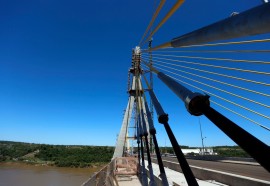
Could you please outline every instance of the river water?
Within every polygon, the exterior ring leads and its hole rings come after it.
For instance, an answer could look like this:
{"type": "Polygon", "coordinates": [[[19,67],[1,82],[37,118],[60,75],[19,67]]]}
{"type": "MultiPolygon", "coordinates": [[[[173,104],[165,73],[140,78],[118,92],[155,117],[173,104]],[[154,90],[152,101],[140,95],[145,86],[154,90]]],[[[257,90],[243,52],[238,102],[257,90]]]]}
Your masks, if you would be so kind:
{"type": "Polygon", "coordinates": [[[24,164],[16,163],[0,163],[0,186],[80,186],[84,182],[95,172],[101,169],[100,167],[98,168],[60,168],[56,167],[28,165],[24,164]]]}

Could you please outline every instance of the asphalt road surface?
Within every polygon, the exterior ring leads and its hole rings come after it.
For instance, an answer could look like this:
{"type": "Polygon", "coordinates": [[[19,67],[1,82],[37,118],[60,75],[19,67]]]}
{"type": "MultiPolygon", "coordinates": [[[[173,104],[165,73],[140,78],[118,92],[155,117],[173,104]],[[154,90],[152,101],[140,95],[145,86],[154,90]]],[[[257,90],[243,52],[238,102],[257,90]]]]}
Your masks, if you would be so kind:
{"type": "MultiPolygon", "coordinates": [[[[239,175],[245,176],[262,180],[270,181],[270,173],[262,167],[261,166],[251,165],[239,164],[223,162],[213,161],[209,161],[197,160],[187,159],[187,160],[190,166],[191,165],[206,168],[207,168],[220,171],[234,174],[239,175]]],[[[178,162],[176,158],[168,157],[162,157],[164,161],[165,160],[166,160],[174,162],[178,162]]]]}

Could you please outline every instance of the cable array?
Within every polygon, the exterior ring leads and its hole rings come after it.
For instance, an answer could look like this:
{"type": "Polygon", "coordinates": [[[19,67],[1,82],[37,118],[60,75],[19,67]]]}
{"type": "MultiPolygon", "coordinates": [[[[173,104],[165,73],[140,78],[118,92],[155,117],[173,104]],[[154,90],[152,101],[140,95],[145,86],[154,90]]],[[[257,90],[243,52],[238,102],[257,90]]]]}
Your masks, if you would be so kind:
{"type": "MultiPolygon", "coordinates": [[[[270,97],[270,93],[269,89],[270,83],[268,76],[270,75],[269,61],[262,55],[268,54],[270,50],[266,49],[262,49],[254,45],[257,43],[268,43],[270,39],[258,39],[254,40],[249,40],[229,42],[204,44],[184,46],[174,49],[166,47],[152,50],[152,59],[154,67],[179,82],[193,88],[193,89],[211,96],[211,103],[269,131],[270,127],[266,126],[257,121],[261,121],[260,117],[269,121],[270,117],[266,109],[270,109],[270,103],[269,99],[264,99],[270,97]],[[248,112],[256,115],[255,120],[247,116],[248,112]],[[218,99],[226,103],[233,106],[225,106],[225,104],[219,103],[218,99]],[[238,108],[245,110],[242,114],[238,108]],[[238,47],[245,45],[244,50],[238,47]],[[255,50],[247,49],[253,47],[257,48],[255,50]],[[215,47],[215,49],[210,49],[210,47],[215,47]],[[185,48],[193,48],[188,50],[185,48]]],[[[145,63],[149,59],[148,50],[142,50],[142,59],[145,63]]]]}
{"type": "Polygon", "coordinates": [[[167,0],[161,0],[161,1],[152,17],[152,18],[148,26],[147,27],[147,28],[142,37],[139,43],[139,45],[140,47],[146,35],[152,26],[160,11],[164,5],[166,1],[167,0]]]}
{"type": "Polygon", "coordinates": [[[160,11],[165,3],[165,0],[162,0],[156,10],[145,32],[139,43],[139,46],[141,46],[143,45],[153,37],[153,36],[162,26],[176,11],[179,7],[183,4],[184,0],[177,0],[177,1],[167,13],[155,28],[150,32],[148,37],[144,41],[144,39],[147,34],[149,30],[152,26],[160,11]]]}
{"type": "MultiPolygon", "coordinates": [[[[258,84],[266,86],[270,86],[270,84],[268,83],[253,80],[244,78],[233,76],[222,73],[218,73],[213,71],[206,70],[202,70],[198,68],[194,68],[192,67],[186,66],[170,63],[157,60],[155,60],[153,61],[158,62],[171,65],[174,66],[175,66],[183,68],[190,69],[195,71],[202,72],[215,75],[224,77],[238,80],[251,83],[258,84]]],[[[144,57],[143,59],[145,59],[144,57]]]]}
{"type": "Polygon", "coordinates": [[[199,66],[205,66],[215,68],[219,68],[229,70],[239,71],[242,72],[246,72],[258,74],[270,75],[270,72],[257,71],[253,70],[237,68],[225,66],[221,66],[208,64],[195,62],[190,61],[178,60],[166,58],[154,57],[153,56],[153,60],[156,59],[166,60],[176,62],[188,64],[191,64],[199,66]]]}
{"type": "MultiPolygon", "coordinates": [[[[162,185],[169,186],[156,137],[156,131],[153,120],[153,109],[149,109],[145,92],[147,92],[150,99],[150,107],[155,108],[158,121],[163,125],[172,145],[175,154],[188,185],[198,185],[197,181],[169,124],[169,114],[165,112],[154,92],[152,73],[157,75],[158,79],[168,87],[185,105],[187,111],[194,116],[204,116],[266,169],[270,172],[270,164],[269,159],[270,149],[268,145],[258,139],[239,125],[243,120],[260,127],[265,130],[270,131],[270,117],[269,113],[270,103],[270,77],[270,62],[267,56],[270,52],[269,45],[270,40],[267,35],[262,37],[258,35],[270,34],[270,7],[268,3],[242,12],[238,15],[232,16],[181,35],[159,45],[152,47],[153,36],[175,12],[183,4],[184,0],[176,0],[176,2],[155,27],[153,26],[167,0],[160,0],[146,29],[140,40],[139,45],[132,51],[132,64],[128,76],[128,86],[129,100],[121,130],[117,145],[122,147],[117,149],[114,157],[125,155],[123,149],[125,145],[129,146],[127,142],[129,130],[127,126],[131,117],[134,116],[134,136],[137,140],[138,160],[140,167],[141,180],[144,185],[148,184],[145,166],[145,157],[148,162],[150,185],[156,185],[152,168],[151,151],[153,142],[155,151],[159,166],[162,185]],[[226,116],[211,106],[226,110],[226,116]],[[148,41],[148,49],[141,48],[148,41]],[[144,74],[149,73],[150,84],[144,74]],[[142,77],[144,78],[147,90],[142,83],[142,77]],[[232,121],[241,118],[238,122],[232,121]]],[[[202,155],[204,155],[204,145],[203,145],[202,155]]]]}

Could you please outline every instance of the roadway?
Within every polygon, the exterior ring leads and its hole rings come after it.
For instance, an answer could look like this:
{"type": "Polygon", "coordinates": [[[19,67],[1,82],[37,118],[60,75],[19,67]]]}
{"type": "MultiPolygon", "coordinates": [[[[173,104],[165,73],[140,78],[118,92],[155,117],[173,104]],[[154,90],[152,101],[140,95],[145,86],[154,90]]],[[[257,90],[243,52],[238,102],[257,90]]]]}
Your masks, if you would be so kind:
{"type": "MultiPolygon", "coordinates": [[[[189,165],[194,166],[206,168],[216,170],[233,174],[245,176],[262,180],[270,181],[270,173],[262,167],[257,165],[238,164],[234,163],[222,162],[215,161],[211,161],[197,160],[187,159],[189,165]]],[[[163,160],[166,160],[174,162],[178,162],[176,158],[168,157],[162,157],[163,160]]]]}

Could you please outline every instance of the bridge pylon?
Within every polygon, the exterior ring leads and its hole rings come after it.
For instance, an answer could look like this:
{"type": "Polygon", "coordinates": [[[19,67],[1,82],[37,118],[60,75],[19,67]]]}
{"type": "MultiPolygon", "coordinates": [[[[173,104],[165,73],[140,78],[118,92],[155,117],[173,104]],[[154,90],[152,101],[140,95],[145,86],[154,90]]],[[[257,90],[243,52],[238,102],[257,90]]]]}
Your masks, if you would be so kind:
{"type": "MultiPolygon", "coordinates": [[[[145,118],[146,124],[146,133],[149,134],[149,126],[146,111],[145,103],[144,92],[141,80],[141,75],[143,71],[140,65],[141,61],[141,52],[139,47],[135,47],[132,52],[132,64],[130,70],[129,68],[129,79],[131,80],[131,84],[128,91],[129,97],[127,107],[126,107],[122,124],[119,135],[118,136],[116,147],[113,155],[113,159],[117,157],[121,157],[125,156],[125,152],[128,147],[127,143],[128,144],[129,144],[128,140],[134,140],[130,138],[127,138],[128,134],[128,129],[131,128],[131,120],[133,115],[133,111],[136,109],[137,110],[141,110],[141,115],[145,118]],[[132,78],[130,78],[131,74],[132,78]]],[[[150,139],[144,141],[152,142],[151,141],[152,139],[149,135],[146,137],[150,139]]],[[[137,118],[136,116],[135,119],[137,118]]]]}

